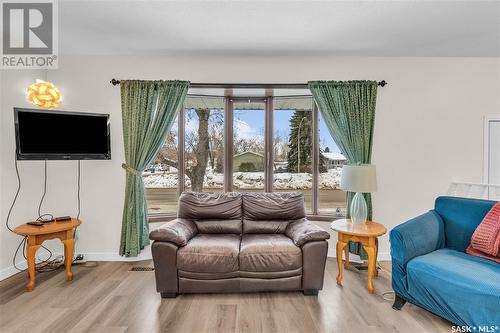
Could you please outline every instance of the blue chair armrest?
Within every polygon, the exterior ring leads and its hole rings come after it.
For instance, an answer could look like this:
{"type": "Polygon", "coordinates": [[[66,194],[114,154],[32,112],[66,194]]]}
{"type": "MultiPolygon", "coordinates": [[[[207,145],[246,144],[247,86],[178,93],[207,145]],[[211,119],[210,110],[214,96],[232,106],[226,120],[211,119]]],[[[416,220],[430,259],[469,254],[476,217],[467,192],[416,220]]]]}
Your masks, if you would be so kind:
{"type": "Polygon", "coordinates": [[[439,214],[433,210],[412,219],[392,229],[390,233],[391,253],[392,260],[397,262],[404,267],[411,259],[434,251],[443,247],[445,243],[444,223],[439,214]]]}

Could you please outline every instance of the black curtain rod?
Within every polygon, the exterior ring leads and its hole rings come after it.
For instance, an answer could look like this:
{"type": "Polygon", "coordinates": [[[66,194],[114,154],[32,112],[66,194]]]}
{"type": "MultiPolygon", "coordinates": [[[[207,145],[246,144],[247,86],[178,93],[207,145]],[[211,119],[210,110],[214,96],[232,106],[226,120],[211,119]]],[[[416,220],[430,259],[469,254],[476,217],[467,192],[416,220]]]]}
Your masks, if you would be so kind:
{"type": "MultiPolygon", "coordinates": [[[[265,84],[251,83],[194,83],[190,83],[189,88],[230,88],[234,89],[243,88],[253,88],[276,89],[308,89],[308,83],[283,83],[271,84],[263,83],[265,84]]],[[[113,78],[110,82],[113,86],[120,84],[120,80],[115,79],[113,78]]],[[[383,87],[389,83],[384,80],[378,82],[379,86],[383,87]]]]}

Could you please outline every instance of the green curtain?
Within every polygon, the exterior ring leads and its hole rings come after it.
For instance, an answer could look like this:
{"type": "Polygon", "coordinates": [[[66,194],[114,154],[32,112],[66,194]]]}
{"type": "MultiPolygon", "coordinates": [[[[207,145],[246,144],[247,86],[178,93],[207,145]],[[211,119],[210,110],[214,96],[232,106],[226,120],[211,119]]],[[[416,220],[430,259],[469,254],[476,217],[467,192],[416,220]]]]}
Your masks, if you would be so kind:
{"type": "Polygon", "coordinates": [[[149,231],[147,217],[147,208],[142,173],[155,158],[164,142],[180,108],[183,104],[189,85],[188,81],[156,81],[122,80],[120,84],[121,88],[121,100],[125,158],[126,163],[122,165],[126,172],[126,185],[121,234],[120,255],[131,256],[137,256],[144,247],[149,244],[149,231]]]}
{"type": "MultiPolygon", "coordinates": [[[[329,130],[332,137],[350,164],[371,164],[371,158],[377,89],[377,81],[309,81],[309,88],[329,130]]],[[[362,259],[366,259],[367,255],[359,242],[349,242],[349,252],[360,255],[362,259]]],[[[368,208],[368,219],[372,219],[372,205],[370,192],[364,194],[368,208]]],[[[348,191],[347,196],[348,209],[347,213],[349,218],[349,209],[354,193],[348,191]]]]}

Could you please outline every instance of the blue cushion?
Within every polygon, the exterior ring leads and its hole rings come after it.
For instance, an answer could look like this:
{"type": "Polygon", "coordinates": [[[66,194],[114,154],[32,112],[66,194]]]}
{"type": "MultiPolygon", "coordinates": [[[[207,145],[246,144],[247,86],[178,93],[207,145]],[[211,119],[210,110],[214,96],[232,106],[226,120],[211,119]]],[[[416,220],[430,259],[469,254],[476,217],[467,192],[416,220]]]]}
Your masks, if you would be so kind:
{"type": "Polygon", "coordinates": [[[477,326],[487,326],[500,324],[500,265],[492,261],[468,255],[451,249],[443,248],[422,256],[417,257],[409,261],[407,265],[407,275],[408,293],[418,304],[458,325],[477,326]]]}
{"type": "Polygon", "coordinates": [[[438,197],[435,202],[435,210],[440,215],[444,222],[444,227],[446,243],[445,247],[464,252],[470,243],[471,237],[474,231],[488,212],[496,202],[494,201],[453,197],[438,197]]]}

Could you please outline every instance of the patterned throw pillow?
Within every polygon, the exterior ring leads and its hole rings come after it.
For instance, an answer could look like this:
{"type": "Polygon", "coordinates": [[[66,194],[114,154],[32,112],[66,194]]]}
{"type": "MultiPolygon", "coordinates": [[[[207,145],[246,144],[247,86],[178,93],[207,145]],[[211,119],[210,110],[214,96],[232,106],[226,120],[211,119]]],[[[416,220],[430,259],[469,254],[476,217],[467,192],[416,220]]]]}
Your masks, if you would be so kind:
{"type": "Polygon", "coordinates": [[[468,254],[492,260],[500,263],[500,202],[495,204],[475,230],[471,238],[471,243],[466,250],[468,254]]]}

